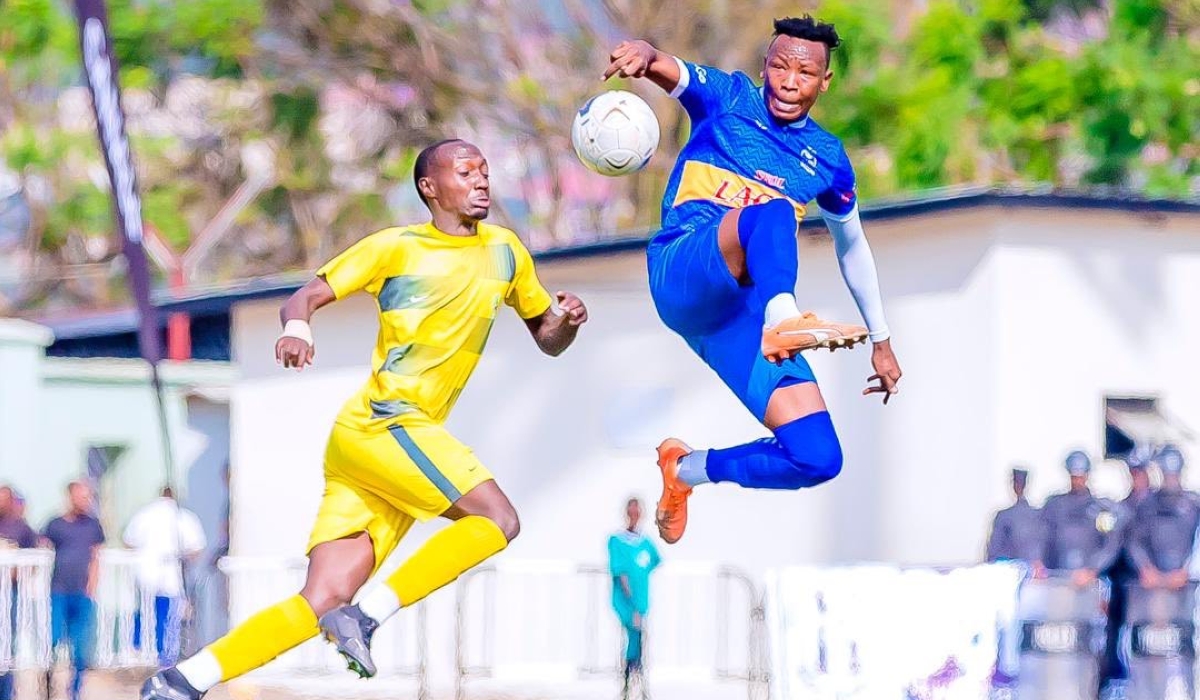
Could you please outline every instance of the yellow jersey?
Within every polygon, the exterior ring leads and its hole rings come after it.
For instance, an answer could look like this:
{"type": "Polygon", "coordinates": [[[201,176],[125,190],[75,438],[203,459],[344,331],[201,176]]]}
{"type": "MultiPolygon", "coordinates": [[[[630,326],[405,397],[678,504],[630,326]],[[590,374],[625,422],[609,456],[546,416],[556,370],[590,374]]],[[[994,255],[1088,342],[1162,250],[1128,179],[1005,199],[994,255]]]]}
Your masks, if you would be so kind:
{"type": "Polygon", "coordinates": [[[501,302],[514,308],[522,320],[539,316],[550,307],[551,297],[538,280],[531,255],[513,231],[481,222],[474,236],[455,236],[437,230],[432,223],[385,229],[364,238],[318,270],[339,300],[361,290],[375,297],[379,311],[379,332],[372,360],[372,373],[366,385],[345,404],[336,421],[359,430],[375,430],[398,424],[428,421],[443,423],[480,359],[501,302]]]}

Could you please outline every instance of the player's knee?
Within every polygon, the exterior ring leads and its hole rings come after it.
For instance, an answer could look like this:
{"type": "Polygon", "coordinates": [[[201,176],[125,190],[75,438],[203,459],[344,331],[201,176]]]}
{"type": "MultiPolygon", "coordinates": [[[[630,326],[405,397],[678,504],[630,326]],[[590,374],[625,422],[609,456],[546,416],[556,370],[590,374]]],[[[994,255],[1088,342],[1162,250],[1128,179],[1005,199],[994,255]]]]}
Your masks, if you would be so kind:
{"type": "Polygon", "coordinates": [[[738,226],[739,239],[743,247],[747,249],[751,237],[760,235],[788,237],[794,236],[798,222],[796,210],[786,199],[778,198],[742,209],[739,215],[738,226]]]}
{"type": "Polygon", "coordinates": [[[357,591],[348,584],[332,581],[326,582],[308,582],[300,594],[308,603],[317,617],[343,606],[348,605],[357,591]]]}
{"type": "Polygon", "coordinates": [[[783,198],[774,198],[760,205],[763,209],[763,216],[769,220],[774,222],[795,223],[797,220],[796,210],[788,200],[783,198]]]}
{"type": "Polygon", "coordinates": [[[507,541],[511,543],[520,533],[521,527],[518,515],[515,510],[510,509],[494,521],[504,534],[507,541]]]}
{"type": "Polygon", "coordinates": [[[798,478],[803,481],[803,486],[812,486],[826,482],[838,476],[843,466],[843,451],[827,411],[803,417],[776,429],[775,434],[789,461],[794,465],[798,478]]]}
{"type": "Polygon", "coordinates": [[[843,454],[840,446],[836,441],[807,450],[803,458],[804,462],[803,467],[814,484],[820,484],[831,480],[839,475],[843,466],[843,454]]]}
{"type": "Polygon", "coordinates": [[[519,534],[521,528],[519,518],[515,510],[510,507],[500,509],[484,514],[484,517],[490,520],[501,530],[507,541],[511,543],[519,534]]]}

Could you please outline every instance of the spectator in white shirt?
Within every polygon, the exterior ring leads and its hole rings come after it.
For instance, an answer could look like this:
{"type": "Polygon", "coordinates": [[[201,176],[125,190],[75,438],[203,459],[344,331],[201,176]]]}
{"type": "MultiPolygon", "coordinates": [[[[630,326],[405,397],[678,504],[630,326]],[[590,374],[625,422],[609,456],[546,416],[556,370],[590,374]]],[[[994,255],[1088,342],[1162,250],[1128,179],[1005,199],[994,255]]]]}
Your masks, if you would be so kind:
{"type": "MultiPolygon", "coordinates": [[[[208,545],[199,518],[192,512],[179,506],[170,487],[164,487],[161,497],[144,506],[134,514],[124,532],[124,541],[127,546],[139,552],[138,581],[143,593],[154,597],[154,622],[156,651],[160,665],[167,668],[177,661],[180,651],[180,631],[187,603],[184,591],[182,565],[200,553],[208,545]]],[[[140,616],[135,622],[134,641],[139,644],[142,638],[140,616]]]]}

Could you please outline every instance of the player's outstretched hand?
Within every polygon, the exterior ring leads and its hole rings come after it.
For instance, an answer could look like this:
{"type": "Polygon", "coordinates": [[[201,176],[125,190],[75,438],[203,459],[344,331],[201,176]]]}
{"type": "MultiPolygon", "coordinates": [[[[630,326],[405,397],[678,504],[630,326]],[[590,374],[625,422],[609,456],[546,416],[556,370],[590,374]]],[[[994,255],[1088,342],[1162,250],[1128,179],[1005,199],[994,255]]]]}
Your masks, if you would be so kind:
{"type": "Polygon", "coordinates": [[[285,368],[296,368],[299,372],[304,366],[312,364],[314,355],[314,348],[302,339],[290,336],[279,337],[275,348],[276,360],[285,368]]]}
{"type": "Polygon", "coordinates": [[[566,322],[571,326],[578,327],[587,321],[588,317],[587,310],[581,299],[573,293],[564,291],[560,291],[555,294],[558,301],[558,306],[566,318],[566,322]]]}
{"type": "Polygon", "coordinates": [[[892,396],[898,392],[898,383],[902,375],[900,368],[890,345],[890,340],[885,340],[874,345],[872,356],[872,364],[876,374],[868,378],[868,382],[878,382],[867,387],[863,392],[864,396],[876,393],[883,393],[883,403],[886,405],[892,396]]]}
{"type": "Polygon", "coordinates": [[[627,78],[640,78],[644,76],[657,55],[657,51],[648,42],[640,40],[622,42],[610,53],[610,64],[604,73],[603,80],[607,80],[614,75],[627,78]]]}

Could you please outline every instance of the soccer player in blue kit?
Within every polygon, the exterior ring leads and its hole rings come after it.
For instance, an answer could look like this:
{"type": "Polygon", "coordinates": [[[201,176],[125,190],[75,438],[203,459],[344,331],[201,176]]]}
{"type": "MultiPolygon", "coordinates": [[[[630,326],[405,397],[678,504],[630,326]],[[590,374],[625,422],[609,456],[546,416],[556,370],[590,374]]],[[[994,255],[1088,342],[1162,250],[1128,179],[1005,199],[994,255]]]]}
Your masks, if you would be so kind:
{"type": "Polygon", "coordinates": [[[647,78],[679,100],[692,120],[692,132],[671,175],[663,200],[662,227],[647,246],[650,288],[659,316],[710,366],[775,437],[724,449],[693,450],[678,439],[668,439],[657,448],[664,489],[655,514],[661,536],[670,544],[682,538],[687,523],[687,499],[697,484],[730,481],[747,488],[796,489],[815,486],[837,476],[842,466],[842,450],[812,370],[799,352],[815,348],[844,348],[871,339],[873,371],[864,394],[882,393],[886,405],[902,374],[890,344],[874,260],[859,219],[853,171],[841,142],[808,115],[831,81],[830,53],[840,42],[834,26],[806,17],[777,19],[762,69],[763,86],[756,85],[747,75],[689,63],[640,41],[623,42],[613,50],[605,77],[647,78]],[[842,274],[867,327],[829,322],[799,310],[794,294],[798,275],[797,225],[814,198],[833,237],[842,274]]]}

